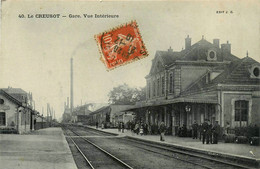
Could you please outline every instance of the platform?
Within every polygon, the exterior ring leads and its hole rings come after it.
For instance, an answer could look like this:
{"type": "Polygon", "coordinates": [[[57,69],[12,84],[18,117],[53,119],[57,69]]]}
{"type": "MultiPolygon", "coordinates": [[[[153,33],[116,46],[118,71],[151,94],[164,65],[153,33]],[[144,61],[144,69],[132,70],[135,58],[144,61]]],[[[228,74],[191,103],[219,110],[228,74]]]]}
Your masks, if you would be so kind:
{"type": "MultiPolygon", "coordinates": [[[[169,136],[165,136],[165,141],[163,142],[160,141],[160,136],[158,135],[142,135],[144,136],[137,135],[128,130],[124,130],[124,133],[118,131],[118,129],[104,129],[98,128],[98,130],[102,130],[102,131],[110,133],[117,134],[120,136],[127,136],[139,139],[150,141],[177,146],[193,149],[200,151],[205,151],[212,152],[212,153],[224,156],[231,156],[235,158],[237,157],[238,159],[242,158],[251,160],[255,160],[259,162],[260,162],[260,146],[250,146],[249,144],[245,144],[229,143],[220,142],[217,144],[203,144],[201,143],[203,142],[198,139],[194,139],[187,137],[169,136]]],[[[95,129],[97,129],[96,128],[92,126],[87,126],[95,129]]]]}
{"type": "Polygon", "coordinates": [[[78,169],[74,161],[73,157],[66,140],[61,129],[62,128],[47,128],[36,131],[33,131],[32,133],[24,135],[8,134],[0,134],[0,160],[1,168],[6,169],[68,169],[78,169]]]}

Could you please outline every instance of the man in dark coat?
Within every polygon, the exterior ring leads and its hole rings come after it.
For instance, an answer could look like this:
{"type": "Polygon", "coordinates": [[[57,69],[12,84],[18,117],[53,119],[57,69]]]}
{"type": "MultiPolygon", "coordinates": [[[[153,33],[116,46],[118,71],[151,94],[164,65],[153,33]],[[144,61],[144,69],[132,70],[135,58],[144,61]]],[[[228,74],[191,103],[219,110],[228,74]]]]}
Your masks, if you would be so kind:
{"type": "Polygon", "coordinates": [[[197,140],[198,135],[197,130],[198,132],[198,125],[196,121],[195,120],[193,124],[192,124],[193,138],[194,140],[196,138],[197,140]]]}
{"type": "Polygon", "coordinates": [[[96,129],[98,129],[98,122],[96,122],[96,129]]]}
{"type": "Polygon", "coordinates": [[[124,133],[124,129],[125,127],[124,122],[121,122],[122,133],[124,133]]]}
{"type": "Polygon", "coordinates": [[[202,141],[203,145],[205,142],[205,138],[208,145],[209,144],[209,140],[207,136],[208,128],[209,126],[207,120],[205,119],[204,123],[202,125],[202,138],[203,136],[202,141]]]}
{"type": "Polygon", "coordinates": [[[212,129],[213,131],[213,144],[218,144],[218,138],[220,131],[220,124],[219,126],[218,121],[215,121],[215,123],[212,129]]]}
{"type": "Polygon", "coordinates": [[[207,136],[206,136],[207,144],[208,144],[208,142],[212,144],[214,142],[212,141],[212,136],[213,136],[212,128],[213,128],[212,124],[210,124],[210,121],[208,121],[208,124],[209,124],[208,131],[207,131],[207,136]],[[209,140],[209,141],[208,141],[209,140]]]}
{"type": "Polygon", "coordinates": [[[198,126],[199,138],[201,141],[202,136],[201,138],[202,134],[202,130],[203,132],[202,128],[202,124],[201,124],[199,125],[198,126]]]}
{"type": "Polygon", "coordinates": [[[165,141],[165,137],[166,127],[164,123],[165,122],[161,122],[160,127],[159,125],[160,137],[160,141],[165,141]]]}

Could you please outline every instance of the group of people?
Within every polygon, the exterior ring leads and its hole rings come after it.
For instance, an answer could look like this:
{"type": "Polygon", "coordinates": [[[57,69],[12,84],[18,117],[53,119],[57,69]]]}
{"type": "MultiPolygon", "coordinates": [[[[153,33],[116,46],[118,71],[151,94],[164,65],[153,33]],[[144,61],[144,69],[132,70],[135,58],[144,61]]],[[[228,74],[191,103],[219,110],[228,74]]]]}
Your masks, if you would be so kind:
{"type": "Polygon", "coordinates": [[[202,136],[202,142],[204,145],[206,141],[206,144],[212,143],[210,144],[218,144],[218,139],[220,132],[220,124],[219,126],[218,121],[215,121],[214,125],[211,124],[209,120],[206,119],[201,125],[198,125],[196,121],[192,124],[193,139],[197,139],[199,134],[199,137],[200,141],[202,136]]]}
{"type": "MultiPolygon", "coordinates": [[[[150,132],[148,131],[151,130],[148,124],[141,122],[132,122],[134,121],[130,122],[130,120],[127,124],[127,128],[130,129],[133,134],[137,134],[138,136],[140,133],[141,137],[142,135],[146,135],[150,132]]],[[[163,122],[161,122],[159,127],[158,129],[160,133],[160,139],[161,141],[165,141],[165,133],[167,128],[166,127],[165,123],[163,122]]],[[[124,130],[125,126],[123,122],[120,122],[118,125],[118,129],[119,133],[120,131],[124,132],[124,130]]]]}
{"type": "MultiPolygon", "coordinates": [[[[211,124],[209,120],[206,119],[201,125],[198,125],[196,121],[192,124],[192,135],[193,139],[201,139],[203,144],[207,144],[211,143],[212,144],[218,144],[218,139],[220,132],[220,126],[218,123],[218,121],[215,121],[214,125],[211,124]]],[[[127,124],[127,128],[131,130],[131,132],[136,134],[139,135],[147,135],[149,132],[149,125],[145,124],[147,123],[137,122],[130,122],[130,120],[127,124]]],[[[160,135],[160,141],[165,141],[165,133],[167,129],[167,128],[164,122],[161,122],[158,128],[160,135]]],[[[186,135],[188,135],[184,133],[187,133],[187,129],[186,126],[184,126],[179,129],[179,136],[186,135]]],[[[124,133],[125,125],[123,122],[119,122],[118,127],[118,131],[124,133]]]]}
{"type": "Polygon", "coordinates": [[[118,127],[118,132],[121,132],[121,130],[123,134],[124,133],[125,125],[123,122],[119,122],[118,127]]]}
{"type": "MultiPolygon", "coordinates": [[[[101,124],[101,129],[104,129],[105,128],[105,124],[104,120],[101,124]]],[[[97,122],[95,124],[97,130],[99,126],[99,123],[97,122]]]]}
{"type": "Polygon", "coordinates": [[[145,123],[141,122],[137,123],[139,122],[133,123],[135,122],[130,122],[130,126],[131,126],[130,128],[132,132],[138,135],[138,134],[143,135],[147,135],[148,133],[148,125],[145,123]]]}

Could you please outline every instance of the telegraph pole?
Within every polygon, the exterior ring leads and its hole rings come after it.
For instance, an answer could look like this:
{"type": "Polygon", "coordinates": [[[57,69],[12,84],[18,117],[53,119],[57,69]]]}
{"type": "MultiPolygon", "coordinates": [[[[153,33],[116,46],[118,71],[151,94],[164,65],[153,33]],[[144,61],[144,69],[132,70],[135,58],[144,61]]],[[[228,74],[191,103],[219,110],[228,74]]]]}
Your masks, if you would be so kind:
{"type": "Polygon", "coordinates": [[[70,78],[71,82],[71,86],[69,87],[71,87],[70,92],[70,112],[72,115],[73,109],[73,58],[71,58],[71,78],[70,76],[71,80],[70,78]]]}

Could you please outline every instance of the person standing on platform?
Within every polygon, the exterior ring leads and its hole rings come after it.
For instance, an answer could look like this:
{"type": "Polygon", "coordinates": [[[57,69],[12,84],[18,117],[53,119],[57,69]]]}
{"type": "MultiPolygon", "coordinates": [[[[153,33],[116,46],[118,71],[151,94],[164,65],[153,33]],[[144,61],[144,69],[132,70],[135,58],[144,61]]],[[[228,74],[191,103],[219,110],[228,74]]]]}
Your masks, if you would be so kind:
{"type": "Polygon", "coordinates": [[[135,126],[135,129],[134,130],[137,135],[139,134],[139,126],[138,121],[135,126]]]}
{"type": "Polygon", "coordinates": [[[198,137],[198,132],[197,134],[198,129],[198,125],[196,121],[195,120],[193,124],[192,124],[193,138],[193,139],[197,139],[198,137]]]}
{"type": "Polygon", "coordinates": [[[101,128],[104,129],[104,120],[101,125],[101,128]]]}
{"type": "MultiPolygon", "coordinates": [[[[213,141],[212,141],[213,133],[212,133],[212,128],[213,128],[212,124],[210,123],[210,121],[207,122],[209,123],[208,132],[207,132],[207,138],[208,138],[210,144],[211,143],[212,145],[213,141]]],[[[208,142],[208,141],[207,142],[208,142]]],[[[208,144],[208,143],[207,143],[208,144]]]]}
{"type": "Polygon", "coordinates": [[[201,141],[201,137],[203,132],[202,128],[202,124],[198,125],[199,138],[201,141]]]}
{"type": "Polygon", "coordinates": [[[207,138],[208,124],[206,118],[204,122],[202,125],[202,142],[204,145],[205,142],[205,138],[208,145],[209,142],[208,137],[207,138]]]}
{"type": "Polygon", "coordinates": [[[148,126],[146,122],[144,125],[144,135],[147,135],[148,133],[148,126]]]}
{"type": "Polygon", "coordinates": [[[165,122],[161,122],[159,129],[160,133],[160,141],[165,141],[165,135],[166,127],[164,123],[165,122]]]}
{"type": "Polygon", "coordinates": [[[220,124],[219,126],[218,121],[215,121],[215,123],[213,127],[213,144],[218,144],[218,138],[220,131],[220,124]]]}
{"type": "Polygon", "coordinates": [[[135,132],[135,123],[133,122],[131,122],[131,131],[133,135],[135,132]]]}
{"type": "Polygon", "coordinates": [[[118,132],[121,132],[121,122],[119,122],[118,125],[118,132]]]}
{"type": "Polygon", "coordinates": [[[140,125],[140,135],[142,136],[144,133],[143,125],[140,125]]]}
{"type": "Polygon", "coordinates": [[[124,130],[125,126],[123,122],[121,124],[122,129],[122,133],[124,133],[124,130]]]}
{"type": "Polygon", "coordinates": [[[96,129],[98,129],[98,122],[96,122],[96,129]]]}
{"type": "Polygon", "coordinates": [[[230,125],[229,122],[226,122],[225,133],[226,135],[229,134],[230,130],[229,132],[230,129],[230,125]]]}

